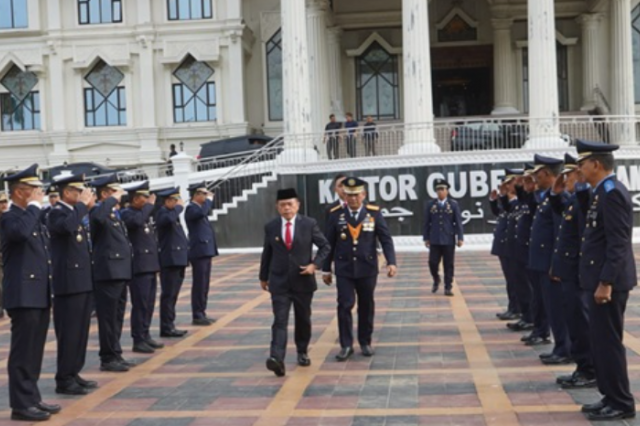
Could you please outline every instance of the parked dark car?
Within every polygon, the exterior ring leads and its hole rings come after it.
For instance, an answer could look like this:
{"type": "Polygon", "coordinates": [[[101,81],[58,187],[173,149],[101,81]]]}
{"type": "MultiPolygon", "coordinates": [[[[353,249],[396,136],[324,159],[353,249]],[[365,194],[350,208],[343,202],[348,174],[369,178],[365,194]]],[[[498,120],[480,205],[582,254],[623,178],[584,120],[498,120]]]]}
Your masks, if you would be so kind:
{"type": "Polygon", "coordinates": [[[527,138],[527,125],[524,123],[512,123],[476,122],[461,124],[453,130],[451,136],[451,147],[452,151],[484,150],[493,149],[514,149],[521,148],[527,138]]]}
{"type": "Polygon", "coordinates": [[[125,183],[149,179],[146,174],[137,169],[112,169],[93,162],[80,162],[57,166],[42,170],[42,179],[45,183],[49,183],[55,180],[55,177],[64,173],[75,174],[84,174],[87,179],[92,179],[96,177],[114,173],[118,173],[118,177],[121,183],[125,183]]]}
{"type": "Polygon", "coordinates": [[[269,143],[274,138],[264,135],[248,135],[208,142],[201,145],[200,154],[196,157],[199,161],[198,170],[207,170],[217,168],[233,166],[241,161],[246,153],[260,149],[269,143]],[[205,161],[208,159],[222,157],[220,161],[215,163],[205,161]]]}

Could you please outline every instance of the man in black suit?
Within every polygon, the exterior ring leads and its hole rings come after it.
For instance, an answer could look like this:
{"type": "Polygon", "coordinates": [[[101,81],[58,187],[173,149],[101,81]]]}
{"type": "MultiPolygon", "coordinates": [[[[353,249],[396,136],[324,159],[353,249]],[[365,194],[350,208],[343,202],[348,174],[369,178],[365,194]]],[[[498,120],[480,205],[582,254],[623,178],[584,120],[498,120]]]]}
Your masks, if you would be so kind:
{"type": "Polygon", "coordinates": [[[307,352],[311,334],[311,305],[313,294],[317,289],[315,271],[321,267],[330,250],[328,242],[320,230],[315,220],[298,214],[300,204],[295,189],[278,190],[276,207],[280,216],[265,225],[265,239],[259,277],[262,289],[271,293],[274,320],[272,328],[271,354],[266,363],[267,368],[280,377],[285,375],[284,361],[287,342],[287,330],[290,308],[293,303],[295,317],[295,341],[298,355],[297,359],[299,366],[310,366],[310,361],[307,352]],[[318,251],[314,259],[312,251],[314,245],[318,247],[318,251]]]}
{"type": "Polygon", "coordinates": [[[133,265],[133,278],[130,283],[131,305],[131,333],[133,341],[133,352],[144,353],[153,353],[157,349],[164,348],[163,344],[152,339],[150,335],[150,327],[153,315],[157,290],[157,274],[160,270],[158,254],[158,246],[152,216],[157,195],[149,193],[149,182],[145,181],[132,187],[128,187],[130,206],[122,211],[122,219],[127,227],[128,233],[133,249],[134,260],[133,265]]]}
{"type": "Polygon", "coordinates": [[[601,401],[583,406],[582,410],[590,421],[617,420],[635,417],[635,401],[630,389],[625,348],[623,344],[624,324],[624,315],[630,291],[637,285],[636,267],[632,245],[633,217],[633,205],[627,188],[618,180],[613,172],[615,163],[612,152],[619,146],[593,142],[577,141],[579,169],[593,189],[587,214],[579,267],[581,288],[593,295],[589,300],[589,318],[592,355],[598,389],[603,396],[601,401]]]}
{"type": "Polygon", "coordinates": [[[83,218],[94,205],[91,190],[85,187],[83,174],[62,178],[56,182],[61,194],[61,199],[51,210],[47,218],[47,225],[51,238],[53,273],[52,287],[54,295],[54,303],[53,314],[58,348],[56,382],[56,393],[70,395],[86,395],[89,389],[97,388],[97,382],[84,380],[79,375],[85,363],[93,303],[93,289],[90,246],[86,231],[82,222],[83,218]]]}
{"type": "Polygon", "coordinates": [[[180,220],[180,215],[184,209],[184,203],[180,196],[180,187],[159,191],[157,195],[163,200],[162,205],[156,213],[156,225],[159,243],[159,257],[161,269],[160,275],[161,287],[160,312],[160,336],[170,338],[182,337],[187,334],[187,330],[179,330],[175,328],[175,308],[178,296],[185,277],[185,270],[188,264],[188,241],[180,220]]]}
{"type": "Polygon", "coordinates": [[[101,371],[122,372],[128,371],[134,364],[123,359],[120,341],[124,319],[127,296],[127,285],[132,277],[132,250],[125,225],[121,218],[118,206],[124,192],[119,183],[116,175],[113,174],[90,182],[99,196],[99,201],[90,212],[90,228],[91,232],[94,287],[99,330],[101,371]]]}
{"type": "Polygon", "coordinates": [[[49,240],[45,228],[41,222],[41,206],[44,196],[41,188],[42,184],[37,176],[37,163],[23,171],[4,178],[9,185],[12,203],[11,208],[3,214],[0,220],[0,235],[4,265],[3,287],[4,291],[4,306],[11,320],[11,344],[7,367],[9,378],[9,397],[13,420],[40,421],[49,419],[51,414],[59,413],[61,406],[43,403],[37,384],[40,375],[50,316],[51,296],[50,292],[51,276],[49,249],[49,240]]]}

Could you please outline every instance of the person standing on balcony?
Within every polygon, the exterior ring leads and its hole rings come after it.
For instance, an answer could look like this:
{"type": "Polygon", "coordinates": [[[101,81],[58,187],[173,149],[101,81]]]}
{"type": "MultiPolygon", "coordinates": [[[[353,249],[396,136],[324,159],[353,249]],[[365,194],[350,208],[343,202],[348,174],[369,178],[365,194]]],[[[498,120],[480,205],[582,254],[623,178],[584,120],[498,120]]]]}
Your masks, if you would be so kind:
{"type": "Polygon", "coordinates": [[[206,312],[210,281],[212,258],[218,255],[218,251],[215,234],[211,223],[208,218],[213,206],[213,193],[208,190],[205,181],[190,186],[189,190],[192,195],[191,201],[185,210],[185,219],[189,234],[189,251],[188,255],[192,268],[193,281],[191,298],[192,310],[192,325],[207,326],[215,323],[215,319],[207,317],[206,312]]]}
{"type": "Polygon", "coordinates": [[[439,273],[439,265],[442,260],[444,271],[445,288],[444,295],[453,296],[452,286],[454,275],[455,246],[462,247],[464,240],[462,220],[459,206],[457,202],[448,198],[448,192],[450,185],[443,179],[437,179],[434,184],[434,188],[437,194],[437,199],[426,202],[424,212],[423,242],[429,250],[429,266],[433,279],[432,294],[437,292],[441,281],[439,273]]]}
{"type": "Polygon", "coordinates": [[[284,361],[286,352],[289,314],[292,304],[295,312],[295,338],[298,365],[305,367],[311,364],[307,351],[311,336],[311,306],[313,295],[317,288],[315,272],[321,268],[330,251],[329,243],[320,230],[315,220],[299,214],[300,203],[295,189],[278,190],[276,206],[280,216],[265,225],[265,236],[260,268],[259,278],[262,289],[270,292],[274,317],[272,328],[272,335],[270,355],[266,363],[267,369],[274,372],[276,376],[281,377],[285,375],[284,361]],[[313,257],[313,245],[319,249],[313,257]]]}
{"type": "Polygon", "coordinates": [[[340,138],[339,131],[342,127],[342,123],[337,122],[336,119],[335,114],[330,114],[330,122],[326,125],[325,129],[324,142],[327,147],[327,156],[329,160],[334,159],[340,159],[340,146],[339,142],[340,138]]]}
{"type": "Polygon", "coordinates": [[[596,403],[584,405],[582,410],[590,421],[617,420],[636,417],[635,402],[630,389],[625,346],[623,345],[624,325],[624,316],[630,291],[637,285],[637,275],[632,243],[633,225],[633,204],[627,189],[616,177],[613,171],[615,164],[612,152],[618,149],[618,145],[578,141],[577,145],[579,169],[593,189],[586,215],[586,225],[581,247],[582,254],[579,267],[581,287],[590,294],[589,303],[590,337],[598,390],[604,398],[596,403]]]}
{"type": "Polygon", "coordinates": [[[180,220],[180,215],[184,209],[184,203],[180,196],[180,187],[160,191],[156,194],[162,199],[162,205],[158,210],[155,217],[159,244],[159,258],[161,269],[160,276],[161,286],[160,309],[160,336],[167,338],[178,338],[186,335],[188,331],[175,329],[175,308],[178,296],[185,277],[185,270],[188,264],[188,241],[180,220]]]}
{"type": "Polygon", "coordinates": [[[344,126],[347,133],[345,137],[346,139],[346,146],[348,155],[352,158],[357,157],[357,135],[359,124],[358,122],[354,120],[352,113],[348,112],[346,115],[346,121],[344,126]]]}
{"type": "Polygon", "coordinates": [[[376,148],[377,142],[379,135],[376,128],[377,124],[373,120],[372,116],[367,116],[365,124],[363,126],[363,134],[365,149],[365,154],[368,156],[376,156],[376,148]]]}

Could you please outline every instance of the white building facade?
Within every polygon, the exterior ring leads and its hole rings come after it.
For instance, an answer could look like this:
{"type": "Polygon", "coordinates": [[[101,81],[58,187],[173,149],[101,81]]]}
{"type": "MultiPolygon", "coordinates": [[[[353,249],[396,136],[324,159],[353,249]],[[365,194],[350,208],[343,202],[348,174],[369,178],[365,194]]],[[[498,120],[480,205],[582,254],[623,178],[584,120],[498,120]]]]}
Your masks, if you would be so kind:
{"type": "MultiPolygon", "coordinates": [[[[348,111],[360,122],[370,115],[376,122],[427,123],[419,132],[407,132],[402,150],[408,154],[437,151],[428,124],[441,119],[482,116],[531,116],[533,140],[558,139],[557,117],[591,113],[635,117],[640,104],[640,0],[247,0],[0,0],[0,171],[37,161],[45,166],[82,161],[94,161],[115,166],[164,163],[171,144],[183,143],[185,152],[196,156],[200,143],[254,132],[270,135],[320,132],[333,112],[341,122],[348,111]]],[[[635,125],[614,135],[617,143],[636,144],[635,125]]]]}

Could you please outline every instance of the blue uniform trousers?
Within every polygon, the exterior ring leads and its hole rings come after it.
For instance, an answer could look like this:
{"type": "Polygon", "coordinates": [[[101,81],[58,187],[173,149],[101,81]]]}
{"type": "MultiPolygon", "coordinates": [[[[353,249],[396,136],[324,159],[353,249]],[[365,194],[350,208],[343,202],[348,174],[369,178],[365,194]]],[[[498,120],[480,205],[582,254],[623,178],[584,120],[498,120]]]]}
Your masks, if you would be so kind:
{"type": "Polygon", "coordinates": [[[144,342],[150,339],[150,327],[155,306],[155,302],[157,289],[157,277],[156,273],[135,274],[130,284],[131,302],[132,306],[131,315],[131,334],[134,344],[144,342]]]}
{"type": "Polygon", "coordinates": [[[573,279],[562,280],[562,286],[565,303],[565,318],[571,343],[571,355],[577,366],[577,370],[590,376],[594,376],[594,371],[590,347],[589,324],[588,297],[594,297],[581,288],[577,277],[573,279]]]}
{"type": "Polygon", "coordinates": [[[548,338],[550,333],[549,322],[544,301],[540,277],[543,273],[527,269],[527,273],[529,277],[529,281],[531,285],[531,295],[530,310],[534,328],[531,334],[536,337],[548,338]]]}
{"type": "Polygon", "coordinates": [[[558,356],[565,357],[570,357],[570,341],[567,329],[564,312],[565,307],[563,290],[560,282],[552,282],[547,272],[543,272],[535,271],[541,290],[545,310],[553,336],[554,342],[554,346],[552,353],[558,356]]]}
{"type": "Polygon", "coordinates": [[[356,295],[358,304],[358,340],[361,345],[371,345],[371,339],[374,327],[373,323],[375,310],[374,294],[377,281],[377,276],[354,279],[341,276],[337,276],[338,304],[337,312],[338,314],[340,345],[344,348],[353,346],[353,329],[352,310],[356,302],[356,295]]]}
{"type": "Polygon", "coordinates": [[[514,313],[521,313],[521,309],[516,290],[518,283],[517,276],[514,269],[515,260],[504,256],[499,256],[500,264],[505,278],[508,301],[508,311],[514,313]]]}
{"type": "Polygon", "coordinates": [[[102,363],[107,363],[121,359],[122,355],[122,349],[120,344],[127,298],[127,281],[96,281],[94,293],[96,301],[96,311],[98,319],[98,323],[100,347],[99,355],[102,363]]]}
{"type": "Polygon", "coordinates": [[[204,257],[190,260],[192,267],[192,286],[191,293],[192,315],[193,319],[202,319],[206,318],[206,311],[210,282],[210,278],[212,263],[212,257],[204,257]]]}
{"type": "Polygon", "coordinates": [[[84,292],[75,294],[55,296],[53,307],[53,314],[57,345],[57,370],[55,378],[58,387],[67,387],[72,385],[85,364],[93,304],[93,292],[84,292]]]}
{"type": "Polygon", "coordinates": [[[184,280],[185,274],[185,267],[167,267],[161,269],[160,277],[161,285],[160,310],[160,333],[167,332],[175,330],[175,308],[180,290],[184,280]]]}
{"type": "Polygon", "coordinates": [[[431,244],[429,248],[429,264],[430,270],[434,283],[439,283],[441,282],[438,270],[440,262],[442,260],[444,273],[445,289],[451,289],[454,275],[454,267],[455,245],[435,245],[431,244]]]}

